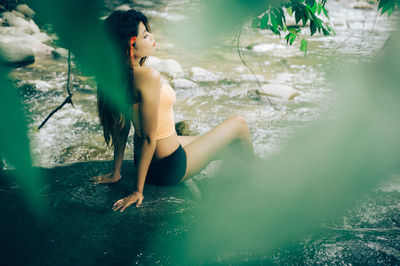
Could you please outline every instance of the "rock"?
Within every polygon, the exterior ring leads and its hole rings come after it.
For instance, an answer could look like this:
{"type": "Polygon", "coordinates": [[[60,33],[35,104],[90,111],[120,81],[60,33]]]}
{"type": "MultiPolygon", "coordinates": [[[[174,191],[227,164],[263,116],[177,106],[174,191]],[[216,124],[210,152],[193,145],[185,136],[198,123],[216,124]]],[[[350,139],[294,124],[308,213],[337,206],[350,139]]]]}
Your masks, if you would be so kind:
{"type": "Polygon", "coordinates": [[[177,133],[177,135],[184,136],[195,136],[200,134],[197,132],[195,132],[190,129],[188,121],[184,120],[185,121],[181,121],[175,124],[175,128],[177,133]]]}
{"type": "Polygon", "coordinates": [[[33,22],[33,20],[28,21],[20,17],[18,17],[14,14],[11,12],[3,12],[2,15],[3,18],[8,25],[13,27],[17,27],[24,28],[24,30],[25,32],[31,34],[38,33],[41,31],[40,30],[37,25],[33,22]]]}
{"type": "Polygon", "coordinates": [[[16,54],[18,50],[25,50],[27,46],[28,47],[32,49],[35,56],[46,56],[51,55],[51,52],[55,49],[51,47],[42,43],[34,37],[30,35],[22,33],[15,33],[15,35],[9,35],[1,34],[0,38],[0,42],[4,44],[3,46],[6,47],[6,43],[12,44],[13,48],[12,48],[11,46],[8,50],[8,53],[12,52],[14,48],[16,54]]]}
{"type": "Polygon", "coordinates": [[[165,60],[161,60],[157,65],[156,63],[155,69],[156,69],[161,72],[165,73],[171,76],[173,76],[176,74],[181,73],[183,72],[183,68],[181,66],[176,60],[171,59],[167,59],[165,60]]]}
{"type": "Polygon", "coordinates": [[[155,66],[161,62],[161,59],[158,58],[154,56],[149,56],[146,61],[145,64],[146,66],[150,67],[155,68],[155,66]]]}
{"type": "Polygon", "coordinates": [[[25,15],[26,17],[33,18],[35,14],[35,13],[28,5],[24,4],[20,4],[16,6],[15,10],[16,10],[21,13],[25,15]]]}
{"type": "Polygon", "coordinates": [[[15,10],[12,10],[11,13],[18,17],[25,19],[25,15],[15,10]]]}
{"type": "Polygon", "coordinates": [[[275,84],[264,84],[263,86],[262,84],[262,89],[258,90],[257,91],[258,94],[263,94],[268,96],[277,97],[287,100],[291,100],[293,99],[300,94],[299,92],[291,87],[285,85],[275,84]]]}
{"type": "Polygon", "coordinates": [[[115,10],[126,11],[130,10],[132,8],[127,4],[123,4],[125,5],[121,5],[116,8],[115,9],[115,10]]]}
{"type": "Polygon", "coordinates": [[[357,2],[353,4],[353,8],[356,9],[371,10],[373,9],[373,6],[370,4],[366,2],[357,2]]]}
{"type": "MultiPolygon", "coordinates": [[[[59,48],[55,49],[52,53],[55,59],[56,58],[68,58],[68,50],[63,48],[59,48]]],[[[72,55],[71,53],[71,57],[72,59],[72,55]]]]}
{"type": "Polygon", "coordinates": [[[52,38],[45,33],[43,32],[39,32],[41,33],[36,33],[32,35],[34,37],[42,43],[47,42],[52,40],[52,38]]]}
{"type": "Polygon", "coordinates": [[[195,88],[199,87],[199,85],[189,80],[185,79],[175,79],[171,82],[174,87],[175,88],[179,88],[188,89],[195,88]]]}
{"type": "Polygon", "coordinates": [[[108,151],[104,148],[99,147],[91,145],[75,145],[73,146],[69,146],[61,151],[61,156],[58,158],[58,162],[61,164],[69,163],[78,161],[99,160],[104,157],[104,155],[108,151]]]}
{"type": "Polygon", "coordinates": [[[33,49],[29,44],[21,42],[19,39],[7,38],[3,38],[0,34],[0,56],[2,61],[8,64],[14,64],[21,65],[28,64],[34,62],[35,58],[33,49]]]}
{"type": "Polygon", "coordinates": [[[202,82],[207,81],[205,82],[216,81],[220,80],[223,78],[218,75],[205,69],[198,67],[192,67],[191,69],[191,73],[194,81],[198,81],[202,82]]]}

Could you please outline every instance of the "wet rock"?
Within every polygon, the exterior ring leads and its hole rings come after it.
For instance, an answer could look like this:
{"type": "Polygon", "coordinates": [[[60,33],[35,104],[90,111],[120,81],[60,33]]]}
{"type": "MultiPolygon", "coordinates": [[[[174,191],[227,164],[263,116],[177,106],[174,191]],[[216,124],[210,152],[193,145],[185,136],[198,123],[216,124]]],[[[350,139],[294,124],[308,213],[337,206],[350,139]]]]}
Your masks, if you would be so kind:
{"type": "Polygon", "coordinates": [[[146,61],[145,65],[149,67],[155,68],[155,66],[161,62],[161,59],[158,58],[154,56],[149,56],[146,61]]]}
{"type": "Polygon", "coordinates": [[[43,32],[38,32],[40,33],[36,33],[32,35],[35,38],[42,43],[48,42],[53,40],[52,39],[52,38],[45,33],[43,32]]]}
{"type": "Polygon", "coordinates": [[[41,31],[40,30],[36,24],[31,20],[28,21],[23,18],[19,17],[17,17],[14,13],[10,12],[3,12],[2,15],[3,19],[4,19],[6,24],[10,26],[24,28],[24,31],[28,33],[29,34],[39,33],[41,31]]]}
{"type": "Polygon", "coordinates": [[[12,52],[13,50],[17,51],[21,49],[26,49],[24,48],[28,46],[32,49],[35,56],[46,56],[51,55],[51,53],[54,49],[55,48],[49,46],[42,43],[37,39],[31,35],[21,33],[21,34],[16,33],[15,35],[9,35],[1,34],[0,42],[5,43],[12,43],[14,47],[10,47],[9,51],[12,52]]]}
{"type": "Polygon", "coordinates": [[[181,66],[176,60],[170,59],[165,59],[167,60],[162,60],[157,64],[153,67],[160,72],[166,73],[168,75],[173,76],[176,74],[181,73],[183,72],[183,68],[181,66]]]}
{"type": "Polygon", "coordinates": [[[17,65],[21,65],[28,64],[34,62],[35,58],[33,49],[29,44],[21,42],[21,40],[16,38],[4,38],[0,34],[0,54],[1,60],[7,64],[17,65]]]}
{"type": "Polygon", "coordinates": [[[12,10],[11,13],[13,13],[15,16],[25,19],[25,15],[15,10],[12,10]]]}
{"type": "MultiPolygon", "coordinates": [[[[63,48],[58,48],[53,51],[52,52],[53,57],[56,58],[68,58],[68,50],[63,48]]],[[[72,53],[71,56],[72,58],[72,53]]]]}
{"type": "Polygon", "coordinates": [[[174,87],[174,88],[178,88],[187,89],[195,88],[199,87],[199,85],[189,80],[185,79],[175,79],[171,82],[174,87]]]}
{"type": "MultiPolygon", "coordinates": [[[[14,180],[12,169],[0,174],[0,208],[2,212],[2,226],[7,229],[2,231],[2,245],[2,253],[7,254],[17,254],[22,255],[23,259],[19,256],[6,255],[2,259],[8,265],[42,265],[44,261],[50,265],[86,264],[109,265],[111,261],[119,265],[130,265],[137,254],[143,253],[148,255],[156,251],[155,245],[150,245],[155,239],[175,243],[186,231],[190,229],[194,221],[194,214],[198,209],[199,203],[193,191],[200,193],[198,189],[193,190],[188,187],[195,185],[197,181],[187,182],[169,187],[163,187],[145,184],[144,189],[144,201],[139,209],[132,205],[123,212],[113,211],[112,206],[118,200],[130,194],[133,190],[135,182],[135,170],[133,162],[124,160],[121,171],[122,179],[114,184],[92,184],[88,178],[107,173],[112,169],[112,161],[95,161],[78,163],[49,168],[39,168],[44,180],[44,185],[37,188],[38,194],[34,199],[42,200],[46,208],[40,219],[35,220],[34,214],[21,195],[25,193],[14,180]],[[76,256],[77,249],[80,254],[76,256]]],[[[154,264],[158,258],[146,258],[145,265],[154,264]]],[[[157,247],[163,247],[161,242],[157,247]]]]}
{"type": "Polygon", "coordinates": [[[75,146],[70,146],[62,150],[61,153],[62,155],[58,158],[58,162],[62,164],[67,163],[79,161],[98,160],[102,160],[100,159],[104,158],[104,154],[109,153],[107,149],[95,146],[89,145],[73,145],[75,146]]]}
{"type": "Polygon", "coordinates": [[[16,6],[15,10],[16,10],[21,13],[25,15],[26,17],[33,18],[35,14],[35,13],[28,5],[24,4],[20,4],[16,6]]]}
{"type": "Polygon", "coordinates": [[[262,89],[257,90],[257,91],[258,92],[256,93],[274,97],[278,97],[287,100],[291,100],[293,99],[300,94],[299,92],[291,87],[285,85],[277,84],[266,84],[262,85],[262,89]]]}
{"type": "Polygon", "coordinates": [[[175,124],[175,128],[177,132],[177,135],[186,136],[195,136],[199,135],[199,133],[191,130],[188,121],[184,120],[185,121],[181,121],[175,124]]]}

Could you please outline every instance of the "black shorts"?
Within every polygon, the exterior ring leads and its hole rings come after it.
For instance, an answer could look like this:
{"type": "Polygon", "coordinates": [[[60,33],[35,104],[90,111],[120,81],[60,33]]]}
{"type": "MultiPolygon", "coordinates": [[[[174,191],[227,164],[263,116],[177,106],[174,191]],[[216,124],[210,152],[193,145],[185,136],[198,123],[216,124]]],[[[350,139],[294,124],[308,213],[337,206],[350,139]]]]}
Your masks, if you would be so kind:
{"type": "MultiPolygon", "coordinates": [[[[157,161],[150,163],[146,178],[145,183],[156,185],[164,186],[168,186],[177,184],[182,179],[186,172],[187,162],[186,153],[180,144],[179,147],[171,154],[157,161]]],[[[136,134],[134,134],[134,160],[135,166],[137,168],[138,154],[141,150],[143,142],[143,139],[136,134]]]]}

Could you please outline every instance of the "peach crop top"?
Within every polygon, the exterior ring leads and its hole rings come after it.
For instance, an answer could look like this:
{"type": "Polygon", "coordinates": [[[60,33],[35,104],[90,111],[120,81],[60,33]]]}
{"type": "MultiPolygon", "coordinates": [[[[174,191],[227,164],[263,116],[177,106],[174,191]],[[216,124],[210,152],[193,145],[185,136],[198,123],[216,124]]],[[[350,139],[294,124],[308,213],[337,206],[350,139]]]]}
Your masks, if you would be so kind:
{"type": "MultiPolygon", "coordinates": [[[[175,132],[175,125],[173,113],[173,106],[175,102],[176,98],[175,93],[171,86],[167,84],[163,83],[160,90],[160,98],[158,119],[158,123],[156,136],[156,140],[160,139],[165,138],[171,135],[175,132]]],[[[133,104],[134,109],[133,120],[132,120],[135,132],[135,133],[141,137],[140,125],[139,118],[139,103],[133,104]]]]}

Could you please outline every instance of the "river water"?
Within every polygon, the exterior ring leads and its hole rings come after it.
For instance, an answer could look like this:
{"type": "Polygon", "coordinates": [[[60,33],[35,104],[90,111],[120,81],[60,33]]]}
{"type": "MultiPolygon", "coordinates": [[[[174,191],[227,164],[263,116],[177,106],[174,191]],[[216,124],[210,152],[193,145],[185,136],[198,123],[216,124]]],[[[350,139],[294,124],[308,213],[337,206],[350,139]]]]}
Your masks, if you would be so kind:
{"type": "MultiPolygon", "coordinates": [[[[248,122],[256,153],[265,159],[278,152],[296,129],[307,127],[316,120],[323,118],[334,103],[335,89],[328,77],[331,71],[340,64],[350,67],[368,61],[380,51],[391,32],[395,29],[399,17],[380,16],[376,10],[354,10],[347,1],[328,1],[328,7],[337,35],[328,37],[317,35],[309,38],[309,29],[302,29],[309,42],[307,55],[300,51],[298,41],[292,46],[286,45],[286,41],[270,32],[245,26],[241,36],[241,48],[247,63],[259,77],[261,83],[284,84],[292,87],[301,92],[299,96],[290,101],[269,97],[276,109],[271,106],[266,98],[257,101],[251,97],[251,91],[258,86],[250,72],[241,62],[232,39],[204,53],[182,53],[177,47],[167,30],[175,24],[184,22],[189,11],[194,10],[200,5],[199,1],[178,0],[174,1],[142,1],[137,7],[149,17],[158,48],[155,56],[164,59],[176,59],[184,69],[183,78],[193,80],[190,71],[191,67],[201,67],[210,71],[216,76],[216,81],[198,82],[199,87],[194,89],[176,89],[175,121],[188,120],[193,131],[203,134],[229,116],[235,114],[242,115],[248,122]]],[[[39,132],[34,130],[66,97],[67,59],[38,58],[33,65],[17,68],[11,73],[20,89],[23,106],[27,116],[32,157],[34,165],[48,167],[85,160],[112,160],[112,151],[106,149],[96,110],[96,98],[94,84],[82,77],[78,69],[73,69],[71,86],[75,108],[68,105],[56,113],[39,132]]],[[[342,217],[332,225],[328,235],[303,241],[268,257],[267,262],[282,264],[307,264],[324,263],[347,264],[362,261],[372,263],[398,263],[400,259],[400,211],[400,178],[395,176],[387,183],[379,188],[349,213],[348,217],[342,217]]],[[[133,130],[129,135],[124,159],[133,160],[133,130]]],[[[113,1],[104,5],[104,15],[120,3],[113,1]]],[[[213,169],[212,165],[202,173],[207,173],[213,169]]],[[[165,80],[171,82],[172,78],[164,75],[165,80]]],[[[242,255],[242,262],[246,262],[246,255],[242,255]]]]}

